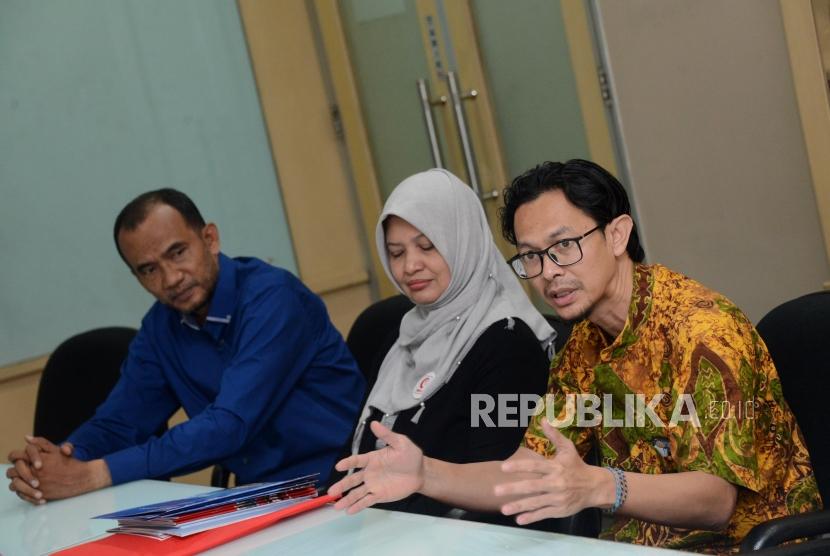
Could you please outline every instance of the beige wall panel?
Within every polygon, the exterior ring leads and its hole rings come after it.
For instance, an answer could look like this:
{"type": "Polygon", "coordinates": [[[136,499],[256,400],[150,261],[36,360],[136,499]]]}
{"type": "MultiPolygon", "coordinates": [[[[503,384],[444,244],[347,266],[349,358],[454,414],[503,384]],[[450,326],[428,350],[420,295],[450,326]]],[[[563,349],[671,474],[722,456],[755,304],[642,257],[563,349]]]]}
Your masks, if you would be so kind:
{"type": "Polygon", "coordinates": [[[360,281],[368,281],[367,263],[354,201],[332,121],[306,4],[303,0],[272,2],[268,0],[243,0],[239,2],[263,110],[271,141],[301,278],[315,292],[320,293],[360,281]]]}
{"type": "Polygon", "coordinates": [[[359,100],[356,81],[336,0],[312,0],[327,65],[328,73],[341,115],[346,150],[348,154],[357,198],[360,205],[363,230],[369,244],[368,248],[372,265],[375,283],[381,298],[388,297],[397,293],[394,287],[387,278],[373,244],[376,222],[382,208],[379,188],[366,128],[359,100]]]}
{"type": "Polygon", "coordinates": [[[23,375],[0,382],[0,457],[5,463],[7,454],[13,449],[21,448],[24,443],[23,438],[25,434],[31,434],[32,430],[37,389],[40,377],[40,372],[23,375]]]}
{"type": "MultiPolygon", "coordinates": [[[[813,14],[815,21],[815,33],[821,55],[822,63],[826,77],[830,76],[830,0],[813,0],[811,4],[813,14]]],[[[785,0],[781,5],[783,14],[785,18],[785,27],[787,27],[786,19],[787,15],[786,11],[800,8],[808,11],[810,7],[806,1],[798,2],[788,2],[785,0]]],[[[804,29],[799,32],[806,39],[810,39],[810,29],[804,29]]],[[[787,32],[789,36],[789,28],[787,32]]]]}
{"type": "Polygon", "coordinates": [[[755,321],[782,301],[816,290],[830,277],[794,93],[782,20],[777,0],[631,0],[624,2],[599,0],[600,23],[604,34],[618,119],[648,258],[675,268],[728,295],[755,321]]]}
{"type": "MultiPolygon", "coordinates": [[[[827,155],[830,150],[830,99],[828,92],[826,68],[830,60],[830,36],[830,17],[828,11],[830,4],[827,0],[816,1],[811,4],[807,1],[781,0],[781,9],[786,33],[793,79],[810,166],[815,196],[823,229],[825,248],[830,258],[830,159],[827,155]]],[[[830,282],[825,282],[825,288],[830,287],[830,282]]]]}
{"type": "Polygon", "coordinates": [[[341,290],[334,291],[323,295],[323,299],[328,309],[331,320],[340,333],[345,338],[354,321],[363,309],[371,305],[373,301],[371,291],[367,285],[357,287],[345,288],[341,290]]]}
{"type": "Polygon", "coordinates": [[[561,0],[561,10],[569,47],[570,56],[585,125],[586,137],[592,159],[617,176],[618,171],[613,142],[598,78],[597,69],[599,65],[596,57],[586,5],[583,0],[561,0]]]}
{"type": "MultiPolygon", "coordinates": [[[[180,477],[173,478],[173,482],[180,482],[189,484],[204,485],[210,485],[212,466],[180,477]]],[[[167,426],[172,427],[187,420],[187,417],[183,409],[179,409],[170,419],[167,426]]]]}

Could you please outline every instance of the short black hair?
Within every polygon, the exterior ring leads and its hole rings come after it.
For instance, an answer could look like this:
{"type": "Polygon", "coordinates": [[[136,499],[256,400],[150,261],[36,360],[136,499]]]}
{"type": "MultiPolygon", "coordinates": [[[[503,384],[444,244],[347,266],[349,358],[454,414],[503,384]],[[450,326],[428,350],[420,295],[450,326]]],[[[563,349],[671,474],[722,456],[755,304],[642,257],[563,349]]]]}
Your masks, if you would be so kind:
{"type": "MultiPolygon", "coordinates": [[[[515,213],[521,205],[535,200],[542,194],[549,191],[561,190],[570,203],[583,211],[595,220],[602,229],[615,218],[624,214],[631,215],[631,209],[627,194],[621,183],[611,174],[599,165],[589,161],[580,159],[573,159],[563,163],[546,161],[516,177],[503,193],[504,206],[499,212],[503,236],[513,245],[517,244],[514,223],[515,213]]],[[[626,249],[630,258],[635,262],[641,262],[646,258],[638,236],[636,222],[630,234],[626,249]]]]}
{"type": "Polygon", "coordinates": [[[185,194],[175,189],[169,188],[164,188],[156,190],[145,192],[128,203],[119,213],[114,223],[113,235],[117,251],[124,262],[129,265],[120,247],[118,240],[119,233],[123,230],[132,231],[142,224],[153,207],[160,204],[167,205],[175,209],[184,219],[187,224],[195,230],[200,231],[205,227],[205,221],[200,212],[192,200],[185,194]]]}

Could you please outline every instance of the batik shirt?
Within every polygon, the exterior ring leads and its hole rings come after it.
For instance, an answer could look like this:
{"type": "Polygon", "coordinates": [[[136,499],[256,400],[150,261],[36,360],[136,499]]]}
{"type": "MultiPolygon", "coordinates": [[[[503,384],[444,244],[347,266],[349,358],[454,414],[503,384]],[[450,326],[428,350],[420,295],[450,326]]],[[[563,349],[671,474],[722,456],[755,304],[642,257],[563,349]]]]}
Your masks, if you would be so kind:
{"type": "MultiPolygon", "coordinates": [[[[633,294],[627,320],[620,335],[611,341],[600,328],[586,320],[576,325],[565,347],[551,364],[548,401],[563,433],[573,441],[582,454],[598,441],[603,466],[619,467],[626,471],[652,474],[701,471],[721,477],[738,488],[736,508],[726,528],[721,531],[687,530],[620,516],[600,536],[610,540],[718,553],[736,551],[738,543],[754,525],[775,517],[820,509],[821,502],[803,437],[783,397],[781,385],[766,346],[744,314],[726,298],[688,278],[659,265],[637,265],[634,272],[633,294]],[[601,399],[597,409],[568,425],[568,394],[590,393],[601,399]],[[603,417],[600,424],[589,422],[598,412],[603,417]]],[[[543,455],[550,457],[554,451],[539,426],[544,414],[537,416],[526,433],[525,446],[543,455]]],[[[572,408],[590,404],[571,397],[572,408]]]]}

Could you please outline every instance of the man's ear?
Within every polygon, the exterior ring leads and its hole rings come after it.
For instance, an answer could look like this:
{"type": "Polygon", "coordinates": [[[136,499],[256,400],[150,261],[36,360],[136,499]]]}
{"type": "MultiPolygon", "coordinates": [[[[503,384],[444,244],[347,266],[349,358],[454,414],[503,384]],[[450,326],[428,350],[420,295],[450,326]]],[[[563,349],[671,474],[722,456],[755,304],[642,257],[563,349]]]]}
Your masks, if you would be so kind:
{"type": "Polygon", "coordinates": [[[202,238],[208,246],[210,252],[214,255],[218,255],[220,251],[220,240],[218,228],[214,223],[208,223],[203,227],[201,232],[202,238]]]}
{"type": "Polygon", "coordinates": [[[633,229],[634,223],[630,215],[624,214],[613,219],[606,227],[607,235],[611,241],[612,250],[615,256],[619,257],[625,253],[630,235],[633,229]]]}

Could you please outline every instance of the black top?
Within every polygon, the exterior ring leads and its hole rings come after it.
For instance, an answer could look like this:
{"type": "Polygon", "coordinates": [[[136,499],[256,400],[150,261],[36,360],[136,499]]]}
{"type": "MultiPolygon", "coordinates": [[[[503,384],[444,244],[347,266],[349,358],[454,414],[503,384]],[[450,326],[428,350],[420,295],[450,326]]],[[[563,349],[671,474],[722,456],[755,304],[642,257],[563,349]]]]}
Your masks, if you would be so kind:
{"type": "MultiPolygon", "coordinates": [[[[487,427],[484,419],[476,419],[478,426],[473,426],[471,418],[477,414],[471,408],[471,394],[484,394],[492,396],[496,402],[494,410],[489,414],[493,422],[498,425],[498,394],[525,394],[544,395],[547,386],[549,363],[538,341],[529,327],[519,318],[501,320],[489,326],[478,339],[448,383],[425,402],[424,410],[415,423],[413,418],[421,406],[400,412],[392,429],[408,437],[421,448],[426,456],[454,463],[465,463],[505,459],[513,454],[521,443],[526,428],[519,420],[519,395],[506,404],[516,412],[504,417],[518,422],[515,426],[501,427],[487,427]]],[[[444,515],[450,507],[420,495],[413,495],[398,502],[376,505],[381,508],[433,515],[444,515]]],[[[398,338],[397,326],[378,347],[377,354],[363,370],[367,379],[367,393],[374,386],[380,366],[386,354],[398,338]]],[[[381,411],[373,409],[363,436],[359,453],[375,450],[376,438],[369,428],[368,423],[381,417],[381,411]]]]}

